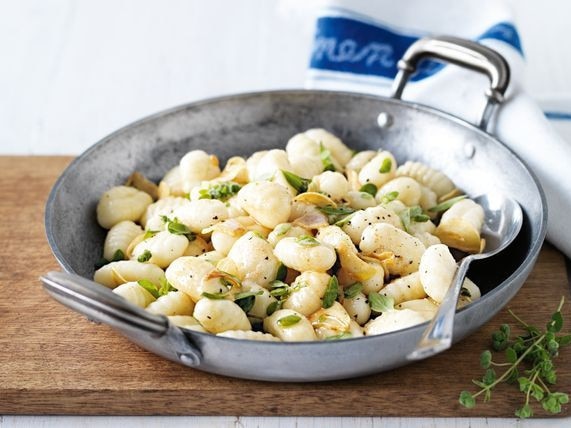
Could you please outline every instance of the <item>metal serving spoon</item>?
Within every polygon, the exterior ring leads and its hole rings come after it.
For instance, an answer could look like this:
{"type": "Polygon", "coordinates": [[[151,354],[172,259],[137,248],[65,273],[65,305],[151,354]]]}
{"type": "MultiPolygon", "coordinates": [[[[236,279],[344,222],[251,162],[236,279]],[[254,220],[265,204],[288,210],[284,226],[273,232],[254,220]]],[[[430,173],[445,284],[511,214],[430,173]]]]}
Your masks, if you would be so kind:
{"type": "Polygon", "coordinates": [[[451,284],[436,314],[426,329],[422,337],[417,344],[415,350],[408,355],[406,359],[413,360],[423,359],[450,348],[452,341],[453,327],[458,297],[470,264],[474,260],[480,260],[493,256],[507,247],[517,237],[523,222],[523,217],[520,205],[514,200],[499,194],[486,194],[473,199],[484,209],[485,222],[482,231],[482,236],[486,242],[485,252],[469,255],[462,259],[454,276],[451,284]]]}

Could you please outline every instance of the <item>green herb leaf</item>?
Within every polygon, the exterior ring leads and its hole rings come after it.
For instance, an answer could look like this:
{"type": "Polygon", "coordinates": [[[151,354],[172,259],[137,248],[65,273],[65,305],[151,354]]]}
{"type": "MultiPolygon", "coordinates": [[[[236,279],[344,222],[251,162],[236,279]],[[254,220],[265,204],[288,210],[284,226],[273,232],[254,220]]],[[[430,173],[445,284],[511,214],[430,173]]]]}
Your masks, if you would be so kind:
{"type": "Polygon", "coordinates": [[[271,316],[278,308],[279,306],[279,302],[277,301],[272,301],[268,306],[266,310],[266,314],[267,316],[271,316]]]}
{"type": "Polygon", "coordinates": [[[306,235],[302,235],[297,238],[296,239],[296,243],[303,246],[307,246],[311,247],[320,245],[320,242],[313,237],[314,236],[306,235]]]}
{"type": "Polygon", "coordinates": [[[519,391],[526,397],[523,406],[515,412],[516,416],[523,418],[533,416],[533,409],[530,404],[531,399],[540,402],[544,410],[553,413],[560,413],[562,404],[568,402],[569,398],[567,394],[551,391],[547,384],[556,384],[557,378],[553,360],[557,355],[562,342],[571,341],[566,338],[571,335],[557,335],[563,325],[563,318],[561,312],[564,301],[563,297],[558,307],[542,332],[538,327],[527,323],[510,311],[509,312],[525,332],[512,338],[510,325],[504,324],[492,334],[492,347],[497,350],[505,350],[505,363],[493,362],[491,353],[487,351],[481,354],[480,363],[486,371],[481,380],[472,380],[481,389],[473,394],[466,392],[473,398],[483,394],[484,401],[491,400],[492,391],[500,382],[517,383],[519,391]],[[503,373],[497,375],[493,367],[507,367],[503,373]]]}
{"type": "Polygon", "coordinates": [[[387,157],[382,162],[380,167],[379,172],[383,174],[388,173],[391,171],[392,165],[392,161],[391,159],[387,157]]]}
{"type": "Polygon", "coordinates": [[[152,237],[158,233],[160,232],[158,231],[150,230],[146,230],[143,236],[142,240],[146,240],[152,237]]]}
{"type": "MultiPolygon", "coordinates": [[[[235,298],[235,303],[246,313],[248,313],[253,307],[255,303],[255,294],[251,295],[247,295],[239,298],[235,298]]],[[[242,293],[245,294],[247,293],[242,293]]]]}
{"type": "Polygon", "coordinates": [[[276,276],[276,280],[280,281],[284,281],[286,279],[287,273],[287,266],[286,266],[282,263],[281,262],[278,268],[276,276]]]}
{"type": "Polygon", "coordinates": [[[402,222],[404,228],[408,233],[412,222],[427,222],[431,218],[424,214],[420,206],[412,206],[414,207],[409,207],[403,210],[398,214],[402,222]]]}
{"type": "Polygon", "coordinates": [[[462,195],[447,200],[435,206],[428,209],[429,212],[438,213],[438,212],[442,212],[447,210],[456,203],[468,197],[466,196],[468,195],[462,195]]]}
{"type": "Polygon", "coordinates": [[[328,216],[329,224],[336,224],[345,217],[353,214],[356,210],[352,208],[344,206],[334,207],[329,205],[322,207],[317,208],[324,214],[328,216]]]}
{"type": "Polygon", "coordinates": [[[354,336],[349,332],[344,332],[339,334],[325,337],[324,341],[325,340],[328,341],[337,340],[341,340],[351,338],[354,336]]]}
{"type": "Polygon", "coordinates": [[[307,192],[310,180],[301,177],[291,172],[285,170],[281,170],[284,176],[287,181],[298,193],[302,193],[307,192]]]}
{"type": "Polygon", "coordinates": [[[379,294],[378,292],[371,292],[368,296],[369,304],[371,308],[374,312],[381,313],[390,311],[394,310],[394,298],[379,294]]]}
{"type": "Polygon", "coordinates": [[[470,392],[466,391],[462,391],[460,394],[459,399],[459,403],[463,406],[467,408],[474,408],[476,403],[474,398],[472,394],[470,392]]]}
{"type": "Polygon", "coordinates": [[[333,305],[337,298],[339,293],[339,284],[337,279],[334,274],[329,280],[325,293],[323,298],[322,307],[327,309],[333,305]]]}
{"type": "Polygon", "coordinates": [[[336,225],[334,226],[342,227],[350,223],[351,220],[355,213],[343,217],[341,220],[339,220],[332,224],[336,225]]]}
{"type": "Polygon", "coordinates": [[[356,297],[361,291],[363,289],[363,285],[361,283],[357,282],[356,282],[344,290],[344,297],[348,299],[352,299],[356,297]]]}
{"type": "Polygon", "coordinates": [[[117,249],[114,253],[112,259],[108,260],[102,257],[102,258],[97,261],[94,265],[95,270],[96,270],[112,262],[124,260],[125,256],[122,250],[121,249],[117,249]]]}
{"type": "Polygon", "coordinates": [[[228,292],[216,293],[212,293],[204,292],[203,291],[202,296],[213,300],[220,300],[224,299],[228,296],[228,292]]]}
{"type": "Polygon", "coordinates": [[[229,181],[231,182],[222,182],[214,184],[205,189],[199,189],[199,199],[215,199],[225,201],[236,194],[237,194],[241,187],[239,184],[229,181]]]}
{"type": "Polygon", "coordinates": [[[385,194],[381,197],[380,203],[382,204],[386,204],[393,201],[397,199],[399,195],[399,192],[397,191],[393,191],[385,194]]]}
{"type": "Polygon", "coordinates": [[[182,235],[186,236],[189,240],[190,241],[192,241],[196,239],[196,235],[185,225],[181,223],[179,223],[176,218],[175,220],[169,223],[167,229],[169,233],[177,235],[182,235]]]}
{"type": "Polygon", "coordinates": [[[366,184],[362,186],[359,190],[361,192],[362,192],[375,196],[377,192],[377,186],[372,183],[366,183],[366,184]]]}
{"type": "Polygon", "coordinates": [[[280,326],[285,327],[289,327],[294,325],[298,323],[301,319],[301,317],[297,315],[293,314],[281,318],[277,320],[277,322],[280,326]]]}
{"type": "Polygon", "coordinates": [[[511,347],[507,347],[505,351],[506,360],[507,362],[512,364],[516,362],[518,357],[516,351],[511,347]]]}
{"type": "Polygon", "coordinates": [[[164,277],[160,279],[160,287],[158,291],[160,296],[165,295],[172,291],[177,291],[177,289],[172,286],[165,277],[164,277]]]}
{"type": "Polygon", "coordinates": [[[559,312],[555,312],[552,316],[551,319],[547,325],[547,330],[554,333],[559,332],[561,329],[563,324],[563,320],[561,312],[557,311],[559,312]]]}
{"type": "Polygon", "coordinates": [[[525,404],[522,408],[519,409],[514,412],[515,416],[520,418],[523,419],[533,416],[533,411],[530,405],[529,404],[525,404]]]}
{"type": "Polygon", "coordinates": [[[320,156],[322,163],[324,171],[336,171],[334,164],[332,160],[330,151],[324,147],[323,143],[320,143],[320,156]]]}
{"type": "Polygon", "coordinates": [[[490,351],[486,349],[480,356],[480,364],[482,368],[486,369],[490,367],[492,359],[492,355],[490,351]]]}
{"type": "Polygon", "coordinates": [[[142,279],[137,281],[138,285],[140,286],[146,290],[156,298],[156,299],[160,297],[159,291],[156,286],[155,284],[150,281],[145,279],[142,279]]]}
{"type": "Polygon", "coordinates": [[[144,251],[137,259],[138,262],[144,263],[148,261],[152,258],[152,254],[149,249],[145,249],[144,251]]]}

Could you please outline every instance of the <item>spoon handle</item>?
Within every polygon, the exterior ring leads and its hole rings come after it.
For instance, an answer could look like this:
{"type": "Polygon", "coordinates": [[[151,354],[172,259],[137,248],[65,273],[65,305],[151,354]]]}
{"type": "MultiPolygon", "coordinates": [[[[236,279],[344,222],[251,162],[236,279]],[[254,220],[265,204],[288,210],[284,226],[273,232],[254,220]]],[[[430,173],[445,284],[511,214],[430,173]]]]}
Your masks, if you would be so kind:
{"type": "Polygon", "coordinates": [[[417,360],[426,358],[447,349],[451,346],[454,321],[458,298],[470,263],[474,259],[470,256],[466,256],[461,262],[453,278],[452,283],[439,307],[438,311],[426,329],[414,350],[406,358],[410,360],[417,360]]]}

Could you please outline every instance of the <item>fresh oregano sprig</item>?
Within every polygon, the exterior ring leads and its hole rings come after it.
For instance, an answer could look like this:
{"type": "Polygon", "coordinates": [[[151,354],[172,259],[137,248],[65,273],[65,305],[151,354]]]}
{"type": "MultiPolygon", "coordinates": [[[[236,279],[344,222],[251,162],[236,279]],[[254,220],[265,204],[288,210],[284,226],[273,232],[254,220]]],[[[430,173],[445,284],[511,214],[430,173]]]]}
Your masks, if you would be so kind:
{"type": "Polygon", "coordinates": [[[481,388],[477,392],[461,391],[459,398],[459,403],[468,408],[475,408],[477,396],[483,395],[485,402],[490,400],[494,387],[503,382],[517,384],[525,398],[522,407],[515,411],[515,417],[524,418],[533,416],[532,398],[540,403],[544,410],[550,413],[561,413],[561,405],[569,402],[569,397],[567,393],[555,391],[551,385],[555,385],[557,380],[555,366],[553,360],[558,354],[561,347],[571,344],[571,335],[559,334],[563,325],[563,318],[561,312],[564,302],[563,296],[557,309],[553,314],[543,330],[527,323],[509,310],[510,315],[515,319],[525,333],[513,337],[509,324],[504,324],[492,334],[492,349],[497,352],[504,352],[506,362],[495,362],[491,350],[485,350],[480,357],[480,365],[486,370],[481,380],[473,380],[474,384],[481,388]],[[498,377],[494,368],[505,368],[504,372],[498,377]]]}

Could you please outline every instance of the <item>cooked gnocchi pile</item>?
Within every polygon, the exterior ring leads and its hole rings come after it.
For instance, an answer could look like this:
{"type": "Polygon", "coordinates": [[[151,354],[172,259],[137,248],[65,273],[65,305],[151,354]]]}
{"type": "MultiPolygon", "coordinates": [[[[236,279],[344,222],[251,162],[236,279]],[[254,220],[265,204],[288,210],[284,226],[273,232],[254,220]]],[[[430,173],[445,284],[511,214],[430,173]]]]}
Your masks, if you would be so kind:
{"type": "MultiPolygon", "coordinates": [[[[353,152],[339,138],[322,129],[312,129],[291,138],[284,149],[255,152],[248,158],[232,157],[221,171],[218,158],[199,149],[189,152],[156,184],[135,172],[126,185],[114,187],[103,194],[97,207],[98,223],[107,230],[103,258],[93,278],[127,300],[155,314],[164,314],[176,326],[232,338],[271,341],[305,341],[342,339],[381,334],[422,323],[433,316],[451,283],[457,265],[448,247],[471,253],[480,252],[484,244],[480,236],[484,215],[482,207],[460,193],[448,176],[423,164],[409,161],[399,166],[388,150],[353,152]]],[[[466,278],[458,305],[464,305],[480,297],[478,287],[466,278]]]]}

